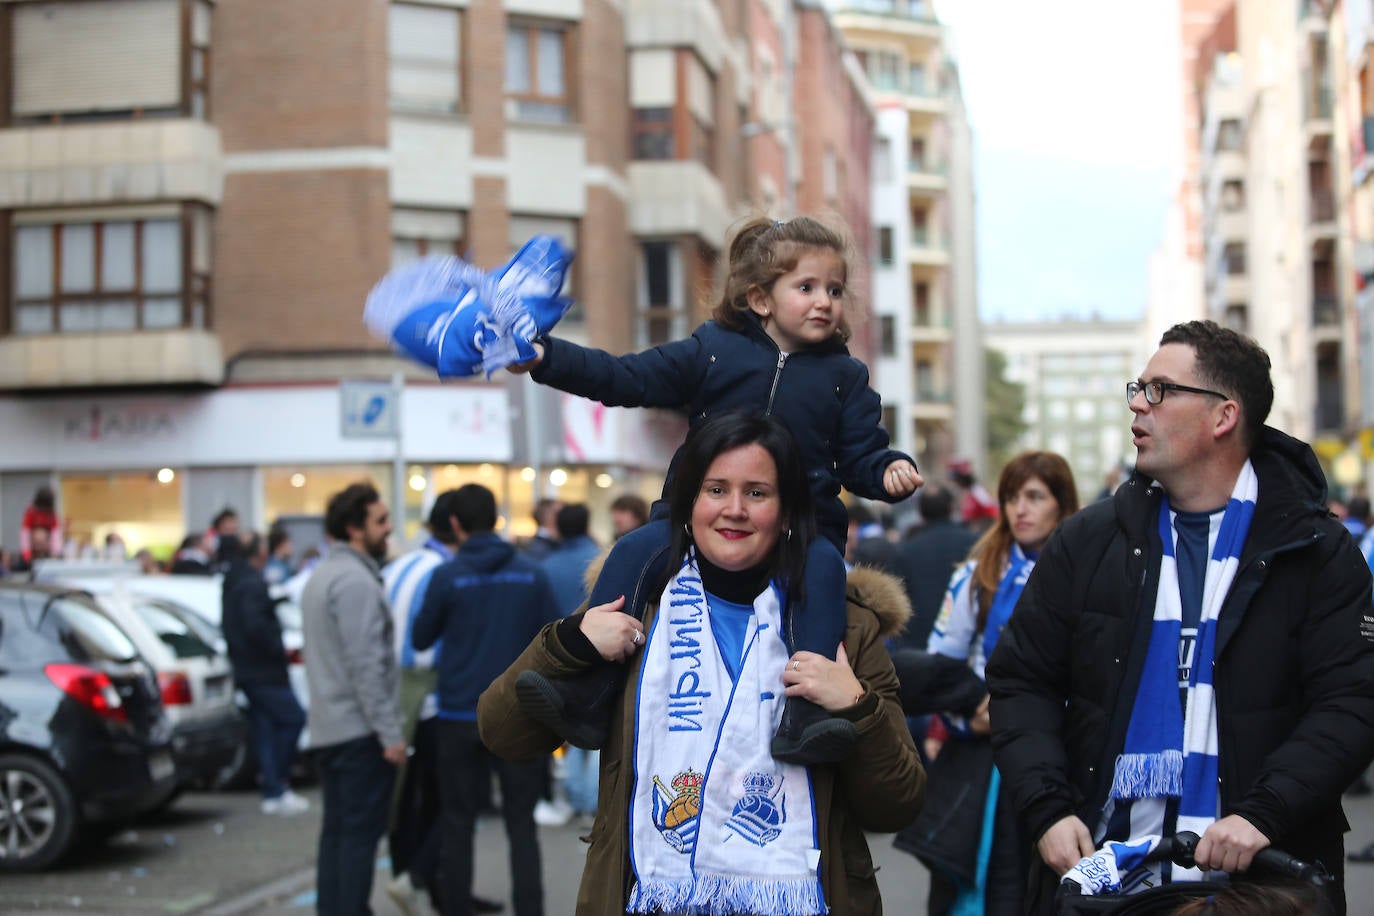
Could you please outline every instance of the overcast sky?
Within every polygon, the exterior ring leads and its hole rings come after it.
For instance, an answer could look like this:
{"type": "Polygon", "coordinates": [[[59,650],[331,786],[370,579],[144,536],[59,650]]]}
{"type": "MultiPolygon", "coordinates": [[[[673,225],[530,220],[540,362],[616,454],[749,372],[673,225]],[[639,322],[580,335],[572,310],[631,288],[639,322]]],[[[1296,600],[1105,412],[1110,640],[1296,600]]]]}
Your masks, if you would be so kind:
{"type": "Polygon", "coordinates": [[[974,134],[980,310],[984,320],[1028,320],[1097,314],[1110,318],[1135,318],[1144,315],[1148,259],[1162,239],[1166,210],[1182,166],[1177,0],[936,0],[937,15],[954,29],[953,42],[974,134]]]}

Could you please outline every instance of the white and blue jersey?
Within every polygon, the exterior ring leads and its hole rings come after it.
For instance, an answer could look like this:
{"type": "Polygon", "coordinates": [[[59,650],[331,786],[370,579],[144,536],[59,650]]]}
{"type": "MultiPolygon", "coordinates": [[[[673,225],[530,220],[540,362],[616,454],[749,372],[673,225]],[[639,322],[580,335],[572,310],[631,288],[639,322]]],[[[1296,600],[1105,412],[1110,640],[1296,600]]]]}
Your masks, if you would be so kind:
{"type": "Polygon", "coordinates": [[[408,669],[433,669],[435,655],[441,647],[441,643],[423,652],[416,652],[410,639],[413,622],[420,609],[431,577],[435,568],[453,558],[453,552],[449,546],[432,537],[419,548],[402,555],[386,566],[382,572],[384,591],[393,615],[396,654],[401,667],[408,669]]]}

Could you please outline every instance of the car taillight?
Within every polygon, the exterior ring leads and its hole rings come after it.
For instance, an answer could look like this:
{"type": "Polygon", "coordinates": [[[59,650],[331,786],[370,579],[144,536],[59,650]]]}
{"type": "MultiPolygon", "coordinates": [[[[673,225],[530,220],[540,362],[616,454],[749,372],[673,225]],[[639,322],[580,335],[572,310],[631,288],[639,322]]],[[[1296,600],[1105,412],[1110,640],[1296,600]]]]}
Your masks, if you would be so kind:
{"type": "Polygon", "coordinates": [[[66,694],[103,717],[119,721],[129,721],[122,701],[110,678],[104,673],[81,665],[58,663],[45,665],[44,670],[49,679],[66,694]]]}
{"type": "Polygon", "coordinates": [[[286,657],[289,664],[303,664],[303,657],[300,648],[292,648],[286,650],[286,657]]]}
{"type": "Polygon", "coordinates": [[[162,672],[157,675],[157,681],[163,705],[187,705],[192,703],[192,694],[188,678],[184,674],[171,672],[162,672]]]}

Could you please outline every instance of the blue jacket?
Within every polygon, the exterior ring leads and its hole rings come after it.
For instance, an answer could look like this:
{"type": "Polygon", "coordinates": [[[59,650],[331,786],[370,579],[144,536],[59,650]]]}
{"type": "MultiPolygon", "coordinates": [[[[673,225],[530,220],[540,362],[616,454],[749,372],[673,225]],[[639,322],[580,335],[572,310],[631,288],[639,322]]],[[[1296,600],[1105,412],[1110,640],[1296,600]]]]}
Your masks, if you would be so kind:
{"type": "Polygon", "coordinates": [[[545,572],[537,563],[521,556],[515,548],[490,532],[472,535],[460,545],[454,559],[437,567],[431,576],[423,604],[412,625],[412,643],[417,650],[427,649],[441,637],[445,646],[437,661],[437,695],[441,718],[475,720],[478,696],[516,659],[544,624],[562,617],[545,572]]]}
{"type": "Polygon", "coordinates": [[[587,592],[584,576],[587,569],[600,553],[600,549],[591,537],[584,535],[567,540],[541,561],[542,565],[549,579],[561,612],[566,615],[576,611],[586,596],[587,592]]]}
{"type": "MultiPolygon", "coordinates": [[[[881,425],[881,397],[870,387],[867,367],[838,342],[784,356],[751,313],[746,331],[737,333],[709,320],[687,339],[670,342],[643,352],[619,357],[558,339],[542,338],[546,355],[531,375],[537,382],[612,406],[677,408],[687,411],[692,429],[717,412],[744,409],[772,414],[782,421],[796,438],[811,484],[817,522],[822,533],[843,549],[848,518],[838,494],[841,485],[858,496],[892,502],[883,487],[883,472],[890,462],[911,457],[889,448],[889,436],[881,425]]],[[[673,478],[680,449],[668,468],[665,496],[673,478]]]]}

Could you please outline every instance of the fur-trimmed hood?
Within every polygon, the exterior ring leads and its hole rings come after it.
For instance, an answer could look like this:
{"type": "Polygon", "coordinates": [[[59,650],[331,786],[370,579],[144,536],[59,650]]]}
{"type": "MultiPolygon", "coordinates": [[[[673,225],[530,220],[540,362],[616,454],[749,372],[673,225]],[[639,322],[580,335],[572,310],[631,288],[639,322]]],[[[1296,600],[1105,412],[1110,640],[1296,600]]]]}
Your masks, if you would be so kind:
{"type": "MultiPolygon", "coordinates": [[[[850,570],[847,579],[847,597],[850,602],[871,611],[878,617],[880,624],[880,635],[885,639],[894,638],[904,630],[912,614],[912,608],[903,583],[899,578],[873,567],[857,566],[850,570]]],[[[599,577],[610,550],[601,552],[588,566],[584,574],[584,582],[589,593],[599,577]]],[[[585,610],[585,603],[579,610],[585,610]]]]}
{"type": "Polygon", "coordinates": [[[859,565],[849,572],[847,580],[847,598],[852,603],[870,610],[880,619],[880,635],[885,639],[894,638],[904,630],[912,614],[911,604],[902,580],[877,568],[859,565]]]}

